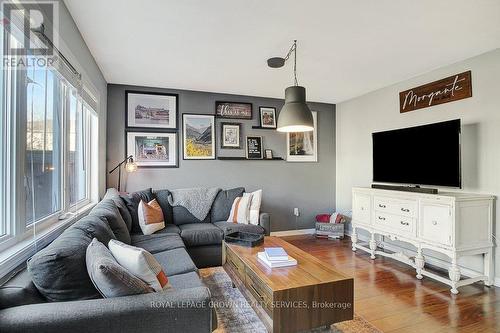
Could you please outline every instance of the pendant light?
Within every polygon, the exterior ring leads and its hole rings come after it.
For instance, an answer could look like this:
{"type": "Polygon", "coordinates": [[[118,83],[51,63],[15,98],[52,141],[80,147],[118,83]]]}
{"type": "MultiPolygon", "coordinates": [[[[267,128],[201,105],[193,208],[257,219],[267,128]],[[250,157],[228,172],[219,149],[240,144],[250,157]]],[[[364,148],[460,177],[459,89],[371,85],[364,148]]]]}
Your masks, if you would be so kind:
{"type": "Polygon", "coordinates": [[[277,130],[281,132],[305,132],[314,130],[314,125],[312,113],[306,103],[306,91],[304,87],[298,85],[296,66],[297,61],[296,56],[297,42],[295,39],[293,44],[285,58],[277,57],[270,58],[267,62],[269,67],[274,68],[278,68],[283,67],[285,63],[290,57],[293,51],[294,57],[294,85],[285,89],[285,102],[278,116],[277,130]]]}

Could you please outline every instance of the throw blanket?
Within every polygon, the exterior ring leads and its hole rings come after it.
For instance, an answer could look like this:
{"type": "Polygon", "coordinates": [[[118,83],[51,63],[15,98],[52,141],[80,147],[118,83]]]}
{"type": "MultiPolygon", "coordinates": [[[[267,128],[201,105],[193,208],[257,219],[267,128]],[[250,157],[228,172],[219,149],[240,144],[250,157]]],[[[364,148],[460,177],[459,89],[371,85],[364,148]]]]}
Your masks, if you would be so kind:
{"type": "Polygon", "coordinates": [[[220,190],[219,188],[192,188],[188,189],[184,189],[170,190],[171,194],[168,199],[170,204],[172,207],[179,206],[186,208],[193,216],[202,221],[206,218],[211,208],[216,196],[220,190]]]}

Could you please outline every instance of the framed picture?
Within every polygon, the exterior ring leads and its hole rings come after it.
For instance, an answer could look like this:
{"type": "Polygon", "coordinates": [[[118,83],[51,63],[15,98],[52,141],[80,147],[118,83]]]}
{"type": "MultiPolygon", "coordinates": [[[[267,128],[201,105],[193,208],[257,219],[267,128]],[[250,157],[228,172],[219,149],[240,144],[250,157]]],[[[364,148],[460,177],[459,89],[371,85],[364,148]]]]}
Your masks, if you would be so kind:
{"type": "Polygon", "coordinates": [[[221,122],[221,148],[228,149],[241,149],[241,123],[231,123],[221,122]]]}
{"type": "Polygon", "coordinates": [[[215,130],[215,119],[214,115],[192,114],[183,114],[183,158],[187,160],[215,159],[216,155],[215,130]]]}
{"type": "Polygon", "coordinates": [[[217,101],[215,106],[216,110],[216,116],[222,118],[245,119],[252,119],[252,103],[229,102],[225,102],[217,101]]]}
{"type": "Polygon", "coordinates": [[[272,107],[261,107],[259,108],[260,118],[260,123],[262,128],[277,128],[276,115],[276,108],[272,107]]]}
{"type": "Polygon", "coordinates": [[[273,154],[271,149],[266,149],[265,152],[265,159],[273,159],[273,154]]]}
{"type": "Polygon", "coordinates": [[[132,155],[135,161],[139,167],[178,167],[177,133],[165,133],[143,132],[127,132],[127,156],[132,155]]]}
{"type": "Polygon", "coordinates": [[[317,162],[318,158],[318,154],[317,131],[318,131],[317,124],[317,112],[312,111],[314,123],[314,130],[307,132],[293,132],[287,133],[287,161],[292,162],[317,162]]]}
{"type": "Polygon", "coordinates": [[[263,159],[263,153],[262,136],[247,136],[246,139],[246,158],[249,159],[263,159]]]}
{"type": "Polygon", "coordinates": [[[143,128],[166,129],[178,129],[178,123],[177,118],[178,114],[178,95],[174,94],[156,93],[151,93],[135,91],[126,91],[126,128],[143,128]]]}

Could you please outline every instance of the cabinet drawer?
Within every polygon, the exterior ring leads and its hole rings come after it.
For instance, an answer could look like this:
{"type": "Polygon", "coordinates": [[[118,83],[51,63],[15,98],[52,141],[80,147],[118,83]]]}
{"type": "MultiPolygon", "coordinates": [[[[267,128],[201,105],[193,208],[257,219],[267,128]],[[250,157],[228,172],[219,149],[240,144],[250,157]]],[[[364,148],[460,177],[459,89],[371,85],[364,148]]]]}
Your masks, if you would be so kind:
{"type": "Polygon", "coordinates": [[[401,216],[385,213],[386,212],[374,211],[374,224],[381,227],[401,232],[409,236],[414,236],[415,232],[414,233],[415,227],[415,219],[409,217],[401,216]]]}
{"type": "Polygon", "coordinates": [[[371,201],[371,196],[366,194],[354,193],[353,196],[353,220],[359,223],[370,224],[371,201]]]}
{"type": "Polygon", "coordinates": [[[452,239],[452,206],[435,204],[422,202],[421,207],[421,215],[419,227],[419,235],[420,237],[429,241],[436,242],[446,245],[451,245],[452,239]]]}
{"type": "Polygon", "coordinates": [[[242,281],[246,280],[245,279],[245,269],[243,264],[239,258],[237,256],[232,253],[232,251],[227,248],[226,249],[226,264],[230,266],[233,271],[237,274],[242,281]]]}
{"type": "Polygon", "coordinates": [[[416,217],[417,209],[417,202],[409,200],[400,200],[390,199],[382,197],[374,197],[374,209],[392,214],[405,216],[408,217],[416,217]]]}
{"type": "Polygon", "coordinates": [[[246,287],[251,293],[257,301],[272,318],[272,304],[273,300],[272,293],[266,288],[264,284],[251,270],[247,268],[245,272],[246,277],[245,282],[246,287]]]}

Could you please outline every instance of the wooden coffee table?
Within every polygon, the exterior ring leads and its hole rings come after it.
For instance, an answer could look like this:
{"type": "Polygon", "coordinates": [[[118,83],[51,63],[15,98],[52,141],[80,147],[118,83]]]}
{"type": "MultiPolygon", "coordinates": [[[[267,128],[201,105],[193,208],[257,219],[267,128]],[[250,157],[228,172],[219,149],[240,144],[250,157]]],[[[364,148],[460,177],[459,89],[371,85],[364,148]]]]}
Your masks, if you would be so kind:
{"type": "Polygon", "coordinates": [[[277,237],[265,237],[263,245],[251,248],[223,242],[223,254],[222,258],[223,266],[235,285],[240,289],[270,332],[295,332],[330,325],[337,322],[353,319],[353,279],[337,271],[330,265],[277,237]],[[257,258],[257,253],[264,251],[264,247],[283,247],[287,253],[298,261],[298,266],[278,268],[269,268],[257,258]]]}

